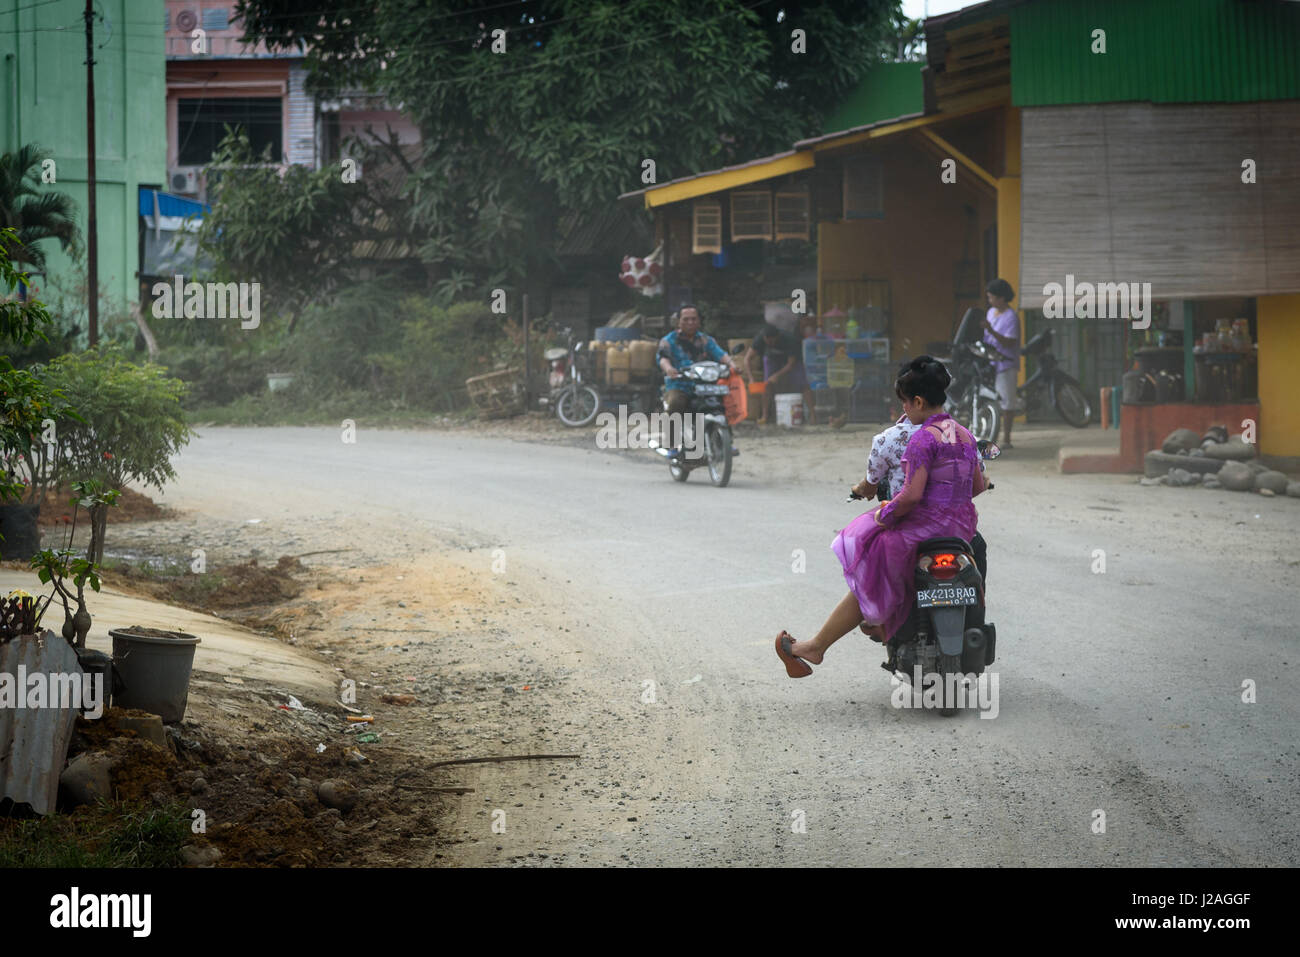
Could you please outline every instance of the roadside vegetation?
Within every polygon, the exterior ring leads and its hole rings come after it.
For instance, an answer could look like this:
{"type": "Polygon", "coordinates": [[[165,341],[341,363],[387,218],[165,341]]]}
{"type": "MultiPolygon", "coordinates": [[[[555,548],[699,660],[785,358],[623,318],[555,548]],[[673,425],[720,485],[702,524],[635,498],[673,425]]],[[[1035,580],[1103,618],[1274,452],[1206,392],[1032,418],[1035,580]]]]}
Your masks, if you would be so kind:
{"type": "Polygon", "coordinates": [[[24,820],[0,816],[0,868],[156,868],[181,866],[181,847],[192,840],[189,809],[179,803],[157,808],[127,803],[105,803],[95,807],[88,807],[71,814],[24,820]]]}

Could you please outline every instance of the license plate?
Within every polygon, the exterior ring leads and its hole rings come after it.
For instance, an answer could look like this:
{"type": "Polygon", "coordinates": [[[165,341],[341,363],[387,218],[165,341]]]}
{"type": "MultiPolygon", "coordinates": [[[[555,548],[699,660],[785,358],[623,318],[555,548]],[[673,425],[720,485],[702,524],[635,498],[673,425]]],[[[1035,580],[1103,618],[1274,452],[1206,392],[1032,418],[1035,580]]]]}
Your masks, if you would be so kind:
{"type": "Polygon", "coordinates": [[[730,390],[728,386],[724,385],[702,384],[698,384],[694,387],[697,395],[718,395],[727,394],[730,390]]]}
{"type": "Polygon", "coordinates": [[[951,587],[917,590],[917,608],[956,607],[974,605],[978,603],[977,589],[973,586],[955,586],[951,587]]]}

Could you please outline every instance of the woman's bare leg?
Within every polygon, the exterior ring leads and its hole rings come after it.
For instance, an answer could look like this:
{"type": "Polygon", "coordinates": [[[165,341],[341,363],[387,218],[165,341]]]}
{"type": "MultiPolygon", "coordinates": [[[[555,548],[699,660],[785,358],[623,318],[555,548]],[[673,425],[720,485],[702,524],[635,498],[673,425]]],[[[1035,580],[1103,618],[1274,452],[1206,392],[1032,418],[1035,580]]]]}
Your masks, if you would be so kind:
{"type": "Polygon", "coordinates": [[[849,591],[831,613],[819,632],[811,640],[794,642],[791,647],[793,654],[813,664],[820,664],[826,651],[833,643],[858,626],[863,619],[856,597],[849,591]]]}

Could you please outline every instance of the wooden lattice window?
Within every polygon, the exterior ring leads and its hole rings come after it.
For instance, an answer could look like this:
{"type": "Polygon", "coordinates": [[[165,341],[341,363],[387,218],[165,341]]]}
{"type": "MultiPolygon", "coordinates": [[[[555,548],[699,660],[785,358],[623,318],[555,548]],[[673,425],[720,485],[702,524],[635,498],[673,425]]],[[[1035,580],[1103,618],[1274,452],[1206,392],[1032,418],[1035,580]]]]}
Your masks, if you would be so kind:
{"type": "Polygon", "coordinates": [[[884,218],[882,165],[876,157],[858,157],[845,162],[843,168],[843,219],[884,218]]]}
{"type": "Polygon", "coordinates": [[[722,213],[720,200],[697,200],[693,207],[692,253],[722,253],[722,213]]]}
{"type": "Polygon", "coordinates": [[[731,219],[731,240],[735,241],[759,239],[770,241],[773,237],[772,196],[769,190],[738,190],[730,193],[731,219]]]}
{"type": "Polygon", "coordinates": [[[810,203],[808,190],[777,192],[775,198],[775,240],[796,239],[808,241],[810,232],[810,203]]]}

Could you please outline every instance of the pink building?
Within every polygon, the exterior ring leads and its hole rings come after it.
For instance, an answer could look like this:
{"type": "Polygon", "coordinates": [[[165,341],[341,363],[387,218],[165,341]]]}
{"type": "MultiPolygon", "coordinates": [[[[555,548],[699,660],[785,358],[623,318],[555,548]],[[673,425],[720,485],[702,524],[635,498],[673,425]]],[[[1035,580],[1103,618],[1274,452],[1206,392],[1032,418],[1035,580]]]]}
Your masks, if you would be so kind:
{"type": "Polygon", "coordinates": [[[301,53],[269,53],[263,44],[247,45],[240,41],[241,27],[234,20],[234,0],[167,0],[165,14],[168,153],[168,192],[207,199],[202,168],[208,164],[228,125],[244,125],[255,151],[269,147],[273,161],[281,165],[295,164],[316,168],[339,159],[343,140],[350,135],[363,135],[368,127],[384,138],[390,125],[403,145],[419,144],[419,130],[407,117],[387,106],[382,97],[352,92],[326,102],[306,90],[306,74],[301,53]]]}

